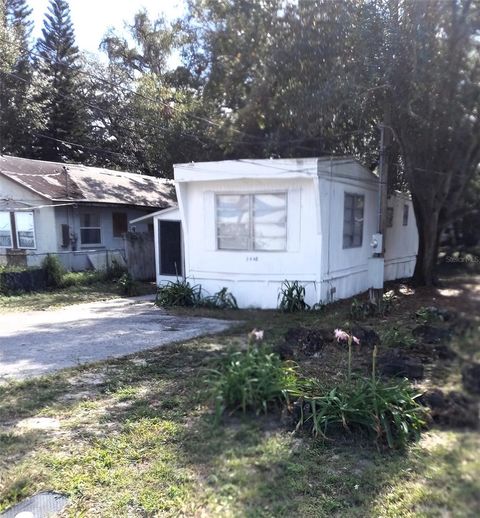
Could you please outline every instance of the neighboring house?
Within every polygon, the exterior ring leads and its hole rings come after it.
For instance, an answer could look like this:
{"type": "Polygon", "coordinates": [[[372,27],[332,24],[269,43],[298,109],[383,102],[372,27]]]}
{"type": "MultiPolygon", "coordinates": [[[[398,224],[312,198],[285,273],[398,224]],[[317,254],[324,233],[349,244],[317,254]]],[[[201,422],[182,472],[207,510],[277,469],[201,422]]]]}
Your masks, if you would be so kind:
{"type": "Polygon", "coordinates": [[[129,220],[169,207],[175,198],[172,181],[147,176],[79,165],[40,161],[0,155],[0,260],[38,266],[47,253],[57,253],[67,267],[77,270],[100,265],[109,251],[116,252],[123,250],[125,233],[130,230],[141,232],[154,231],[148,223],[140,223],[134,228],[129,228],[129,220]]]}
{"type": "MultiPolygon", "coordinates": [[[[157,283],[175,279],[177,274],[201,285],[210,294],[225,286],[235,295],[241,307],[273,308],[277,306],[278,294],[283,280],[296,280],[306,286],[307,303],[327,302],[352,296],[374,286],[369,267],[373,262],[372,236],[378,231],[378,177],[352,159],[307,158],[297,159],[244,160],[182,164],[174,166],[178,206],[136,220],[137,224],[153,219],[156,245],[157,283]]],[[[411,201],[408,196],[398,193],[389,199],[388,220],[385,245],[384,279],[389,280],[411,276],[414,269],[418,245],[418,235],[411,201]]]]}

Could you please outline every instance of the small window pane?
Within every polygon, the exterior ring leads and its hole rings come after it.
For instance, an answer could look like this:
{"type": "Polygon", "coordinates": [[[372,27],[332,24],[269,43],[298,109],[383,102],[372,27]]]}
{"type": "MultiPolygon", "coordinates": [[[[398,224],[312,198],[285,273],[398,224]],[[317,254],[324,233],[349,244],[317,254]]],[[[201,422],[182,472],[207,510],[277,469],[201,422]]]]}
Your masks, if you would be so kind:
{"type": "Polygon", "coordinates": [[[409,211],[409,207],[408,205],[404,205],[403,216],[403,226],[407,226],[408,224],[409,211]]]}
{"type": "Polygon", "coordinates": [[[100,218],[98,213],[83,213],[85,214],[81,214],[81,227],[100,227],[100,218]]]}
{"type": "Polygon", "coordinates": [[[0,214],[0,247],[4,247],[11,248],[12,246],[11,226],[10,219],[10,213],[1,211],[0,214]]]}
{"type": "Polygon", "coordinates": [[[81,238],[81,243],[84,244],[100,244],[101,242],[101,233],[100,229],[88,228],[82,228],[80,232],[81,238]]]}
{"type": "Polygon", "coordinates": [[[249,230],[250,226],[249,205],[249,195],[217,195],[217,240],[219,249],[234,250],[249,250],[249,230]]]}
{"type": "Polygon", "coordinates": [[[362,247],[363,239],[364,206],[364,196],[355,194],[345,193],[344,202],[343,242],[343,248],[362,247]]]}
{"type": "Polygon", "coordinates": [[[34,217],[33,212],[15,212],[15,222],[17,234],[18,244],[18,248],[35,248],[34,221],[34,217]]]}
{"type": "Polygon", "coordinates": [[[287,229],[286,221],[287,217],[286,212],[286,194],[267,194],[263,195],[254,195],[254,250],[278,251],[286,249],[287,229]]]}

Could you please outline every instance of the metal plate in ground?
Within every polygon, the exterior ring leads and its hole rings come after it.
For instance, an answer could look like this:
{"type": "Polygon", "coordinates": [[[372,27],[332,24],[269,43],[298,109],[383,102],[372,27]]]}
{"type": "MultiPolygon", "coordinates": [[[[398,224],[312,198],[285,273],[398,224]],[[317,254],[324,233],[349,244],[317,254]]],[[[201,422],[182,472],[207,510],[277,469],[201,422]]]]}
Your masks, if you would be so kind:
{"type": "Polygon", "coordinates": [[[67,505],[69,499],[64,495],[51,492],[42,492],[21,502],[0,514],[0,518],[49,518],[53,517],[67,505]]]}

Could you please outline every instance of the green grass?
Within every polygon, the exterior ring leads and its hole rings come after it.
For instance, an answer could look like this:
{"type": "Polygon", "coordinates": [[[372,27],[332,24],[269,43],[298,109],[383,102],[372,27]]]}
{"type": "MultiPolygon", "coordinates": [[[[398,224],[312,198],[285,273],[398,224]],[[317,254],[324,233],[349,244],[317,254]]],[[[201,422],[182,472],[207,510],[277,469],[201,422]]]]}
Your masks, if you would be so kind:
{"type": "MultiPolygon", "coordinates": [[[[180,314],[200,314],[246,321],[234,330],[219,336],[198,339],[125,358],[68,370],[43,378],[0,386],[0,510],[41,490],[53,489],[68,494],[72,500],[65,517],[99,516],[106,518],[157,516],[279,517],[284,516],[321,517],[475,517],[480,504],[480,433],[432,429],[401,452],[380,452],[370,443],[347,436],[329,441],[315,440],[307,434],[292,434],[278,413],[224,416],[220,425],[215,424],[213,409],[202,390],[204,376],[230,349],[241,350],[247,346],[247,331],[255,327],[264,328],[267,342],[275,343],[289,327],[308,326],[339,327],[348,319],[349,304],[338,303],[320,312],[287,315],[276,312],[247,311],[181,310],[180,314]],[[59,429],[39,430],[16,426],[28,417],[49,417],[59,420],[59,429]]],[[[338,346],[338,354],[298,362],[300,370],[307,374],[317,374],[331,384],[345,359],[345,350],[338,346]]],[[[379,322],[371,321],[387,328],[389,320],[399,326],[412,320],[412,304],[401,301],[394,314],[379,322]]],[[[435,383],[440,385],[458,376],[459,363],[444,364],[435,383]]],[[[355,350],[354,367],[364,353],[361,348],[355,350]]],[[[418,306],[427,304],[426,297],[418,296],[418,306]]]]}
{"type": "MultiPolygon", "coordinates": [[[[91,282],[82,283],[86,280],[82,278],[82,282],[78,282],[77,278],[70,277],[79,274],[68,274],[68,278],[71,285],[65,288],[41,292],[24,293],[16,295],[0,295],[0,312],[19,311],[44,310],[53,307],[60,307],[78,303],[99,301],[124,296],[118,282],[91,282]]],[[[155,286],[151,283],[138,283],[138,288],[137,295],[151,294],[155,294],[155,286]]]]}

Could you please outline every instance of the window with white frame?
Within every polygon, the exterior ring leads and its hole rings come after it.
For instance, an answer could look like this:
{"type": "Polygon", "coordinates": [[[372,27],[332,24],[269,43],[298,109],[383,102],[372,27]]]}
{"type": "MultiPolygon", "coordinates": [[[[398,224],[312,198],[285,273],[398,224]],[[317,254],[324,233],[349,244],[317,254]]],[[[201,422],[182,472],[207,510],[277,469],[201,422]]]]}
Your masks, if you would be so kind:
{"type": "Polygon", "coordinates": [[[36,248],[35,240],[34,221],[34,217],[33,212],[25,212],[15,212],[15,226],[17,242],[17,247],[21,249],[32,249],[36,248]]]}
{"type": "Polygon", "coordinates": [[[16,212],[0,211],[0,247],[19,249],[36,249],[35,235],[34,216],[33,211],[14,211],[16,212]]]}
{"type": "Polygon", "coordinates": [[[10,248],[13,246],[13,242],[11,228],[11,223],[10,212],[4,211],[0,211],[0,247],[10,248]]]}
{"type": "Polygon", "coordinates": [[[100,213],[90,212],[92,213],[82,213],[80,216],[80,240],[82,245],[99,245],[102,241],[101,234],[100,213]]]}
{"type": "Polygon", "coordinates": [[[363,242],[364,203],[364,196],[359,194],[345,193],[344,200],[344,213],[343,236],[343,248],[348,248],[361,247],[363,242]]]}
{"type": "Polygon", "coordinates": [[[234,194],[216,195],[217,244],[218,250],[231,250],[282,251],[286,250],[287,244],[287,193],[267,193],[263,194],[234,194]]]}

